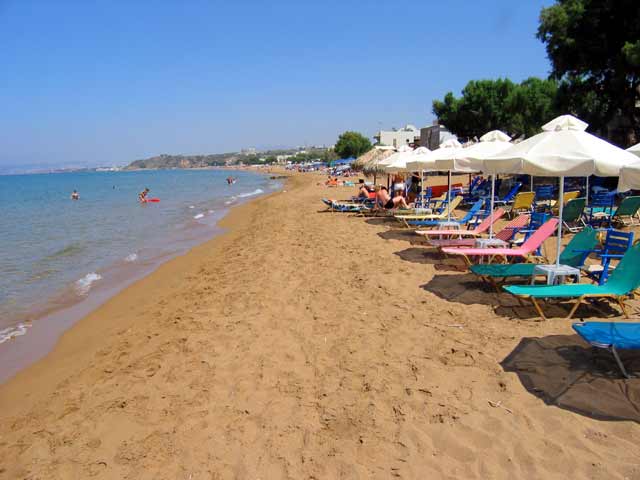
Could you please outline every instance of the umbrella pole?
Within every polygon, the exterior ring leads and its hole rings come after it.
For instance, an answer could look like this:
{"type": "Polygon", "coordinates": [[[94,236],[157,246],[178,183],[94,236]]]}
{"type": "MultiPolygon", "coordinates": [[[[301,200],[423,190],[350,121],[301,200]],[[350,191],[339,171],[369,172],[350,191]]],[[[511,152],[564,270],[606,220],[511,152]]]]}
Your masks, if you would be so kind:
{"type": "Polygon", "coordinates": [[[424,170],[421,170],[421,198],[420,205],[422,208],[426,208],[425,201],[426,196],[425,198],[426,193],[424,177],[424,170]]]}
{"type": "Polygon", "coordinates": [[[560,256],[561,248],[562,232],[563,223],[562,221],[563,215],[563,211],[564,183],[564,176],[560,176],[559,199],[559,211],[558,215],[559,217],[558,228],[557,241],[557,245],[556,266],[560,266],[560,256]]]}
{"type": "MultiPolygon", "coordinates": [[[[495,186],[495,174],[492,174],[491,179],[491,189],[490,210],[489,214],[492,218],[494,208],[495,186]]],[[[493,238],[493,223],[491,220],[490,224],[489,239],[493,238]]]]}
{"type": "Polygon", "coordinates": [[[586,179],[586,185],[585,189],[586,189],[585,193],[586,199],[585,205],[588,205],[589,203],[589,176],[587,176],[586,179]]]}
{"type": "Polygon", "coordinates": [[[533,177],[534,176],[530,175],[530,191],[532,192],[534,191],[533,184],[533,177]]]}
{"type": "Polygon", "coordinates": [[[451,220],[451,207],[450,209],[451,201],[451,170],[449,170],[448,173],[448,203],[447,207],[448,213],[448,222],[452,221],[451,220]]]}

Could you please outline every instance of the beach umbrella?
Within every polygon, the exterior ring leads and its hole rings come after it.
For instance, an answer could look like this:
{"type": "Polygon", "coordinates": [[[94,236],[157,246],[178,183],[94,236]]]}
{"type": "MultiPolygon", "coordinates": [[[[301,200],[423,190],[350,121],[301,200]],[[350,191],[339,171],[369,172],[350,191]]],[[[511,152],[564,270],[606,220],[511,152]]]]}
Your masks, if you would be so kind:
{"type": "Polygon", "coordinates": [[[383,160],[393,154],[395,152],[393,150],[385,149],[378,149],[375,153],[371,155],[369,159],[364,163],[361,169],[365,175],[372,176],[374,177],[374,184],[376,181],[377,175],[381,175],[385,173],[384,168],[381,164],[383,160]]]}
{"type": "Polygon", "coordinates": [[[627,149],[627,151],[639,157],[640,157],[640,143],[637,144],[627,149]]]}
{"type": "MultiPolygon", "coordinates": [[[[499,130],[494,130],[487,133],[480,138],[480,142],[474,144],[462,150],[460,157],[455,160],[453,165],[454,171],[471,172],[483,171],[484,166],[483,162],[487,159],[502,152],[511,147],[511,137],[499,130]]],[[[494,209],[495,185],[495,174],[491,174],[491,184],[490,211],[492,213],[494,209]]],[[[490,223],[489,239],[493,237],[493,224],[490,223]]]]}
{"type": "MultiPolygon", "coordinates": [[[[461,145],[457,140],[452,138],[447,140],[441,144],[439,148],[428,153],[416,155],[413,160],[407,163],[407,168],[412,171],[422,170],[431,171],[448,171],[448,202],[451,202],[451,179],[452,161],[457,157],[459,149],[461,151],[461,145]]],[[[448,221],[451,221],[451,213],[448,209],[448,221]]]]}
{"type": "Polygon", "coordinates": [[[620,174],[617,190],[621,192],[627,191],[633,189],[640,189],[640,161],[636,161],[636,162],[626,166],[621,169],[620,174]]]}
{"type": "MultiPolygon", "coordinates": [[[[588,124],[570,115],[563,115],[542,126],[543,132],[527,139],[484,161],[484,171],[490,173],[521,173],[538,176],[551,177],[560,177],[559,206],[559,216],[561,220],[563,212],[564,180],[565,176],[618,176],[622,167],[637,161],[634,155],[585,131],[588,124]]],[[[559,265],[562,231],[562,221],[558,225],[558,233],[556,265],[559,265]]]]}

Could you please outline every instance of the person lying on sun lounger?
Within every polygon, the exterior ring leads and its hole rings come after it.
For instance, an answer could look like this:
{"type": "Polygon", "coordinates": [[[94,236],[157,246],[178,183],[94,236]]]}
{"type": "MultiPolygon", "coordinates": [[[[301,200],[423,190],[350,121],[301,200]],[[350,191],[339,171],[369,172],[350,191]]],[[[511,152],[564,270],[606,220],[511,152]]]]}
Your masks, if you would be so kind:
{"type": "Polygon", "coordinates": [[[362,185],[359,189],[359,193],[357,197],[366,199],[370,198],[370,193],[366,186],[362,185]]]}
{"type": "Polygon", "coordinates": [[[386,187],[382,186],[376,188],[376,206],[389,210],[390,209],[396,209],[400,207],[405,209],[409,208],[408,205],[403,197],[399,195],[392,198],[389,193],[386,187]]]}

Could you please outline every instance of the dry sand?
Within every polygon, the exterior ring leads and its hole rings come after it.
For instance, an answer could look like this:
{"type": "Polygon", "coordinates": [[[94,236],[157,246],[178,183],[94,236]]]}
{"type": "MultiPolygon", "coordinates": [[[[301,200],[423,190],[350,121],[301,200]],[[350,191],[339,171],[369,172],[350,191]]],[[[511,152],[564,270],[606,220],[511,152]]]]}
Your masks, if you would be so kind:
{"type": "MultiPolygon", "coordinates": [[[[284,191],[234,209],[223,222],[229,232],[170,262],[117,296],[67,332],[51,354],[0,388],[0,478],[56,479],[113,478],[131,479],[534,478],[640,478],[640,429],[637,422],[598,420],[547,404],[526,390],[516,374],[505,372],[500,364],[525,337],[571,338],[570,321],[555,318],[547,322],[534,322],[534,312],[504,295],[499,296],[410,243],[411,238],[379,219],[366,220],[349,214],[321,213],[320,196],[349,196],[353,189],[327,189],[315,183],[324,177],[301,175],[291,178],[284,191]]],[[[555,388],[575,373],[555,365],[555,388]]],[[[622,391],[637,381],[606,380],[608,387],[622,391]]],[[[544,356],[529,368],[544,373],[544,356]]]]}

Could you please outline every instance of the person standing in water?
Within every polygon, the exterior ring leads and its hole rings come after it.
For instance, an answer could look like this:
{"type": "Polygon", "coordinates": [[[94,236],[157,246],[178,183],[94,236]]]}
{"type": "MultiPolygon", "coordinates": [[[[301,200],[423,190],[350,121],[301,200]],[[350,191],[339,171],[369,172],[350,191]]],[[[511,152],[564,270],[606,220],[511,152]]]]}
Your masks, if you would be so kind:
{"type": "Polygon", "coordinates": [[[138,198],[141,203],[145,203],[146,202],[146,198],[150,190],[148,189],[150,188],[146,188],[141,192],[139,193],[138,198]]]}
{"type": "Polygon", "coordinates": [[[79,200],[79,193],[75,190],[74,189],[71,195],[71,199],[74,200],[79,200]]]}

